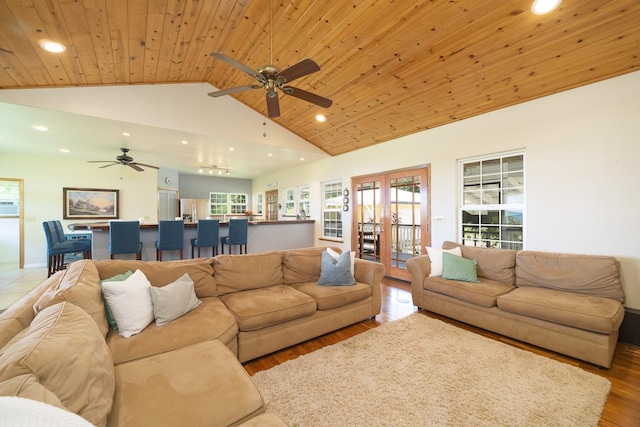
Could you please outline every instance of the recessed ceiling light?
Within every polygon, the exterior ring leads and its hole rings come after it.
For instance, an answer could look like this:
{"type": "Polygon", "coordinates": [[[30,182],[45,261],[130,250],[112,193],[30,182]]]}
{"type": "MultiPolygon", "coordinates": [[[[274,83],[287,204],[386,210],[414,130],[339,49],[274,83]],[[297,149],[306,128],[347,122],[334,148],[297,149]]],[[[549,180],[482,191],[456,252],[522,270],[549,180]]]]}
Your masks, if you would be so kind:
{"type": "Polygon", "coordinates": [[[234,149],[235,148],[231,147],[230,146],[229,151],[234,151],[234,149]]]}
{"type": "Polygon", "coordinates": [[[188,141],[184,140],[183,140],[180,142],[184,145],[187,145],[188,143],[188,141]]]}
{"type": "Polygon", "coordinates": [[[268,156],[271,157],[274,155],[272,153],[268,153],[268,156]]]}
{"type": "Polygon", "coordinates": [[[317,114],[315,117],[315,119],[319,122],[325,122],[327,117],[322,114],[317,114]]]}
{"type": "Polygon", "coordinates": [[[128,136],[126,137],[130,136],[130,133],[128,132],[123,132],[122,135],[124,136],[128,136]]]}
{"type": "Polygon", "coordinates": [[[40,43],[40,47],[45,50],[49,52],[56,53],[60,53],[65,51],[67,47],[60,43],[51,41],[49,40],[45,40],[41,42],[40,43]]]}
{"type": "Polygon", "coordinates": [[[542,15],[550,12],[554,10],[558,7],[562,0],[534,0],[531,7],[532,13],[536,15],[542,15]]]}
{"type": "Polygon", "coordinates": [[[306,159],[303,157],[301,157],[300,160],[303,161],[306,159]]]}
{"type": "Polygon", "coordinates": [[[32,127],[35,129],[41,131],[48,131],[49,129],[45,126],[40,125],[36,125],[32,127]]]}
{"type": "Polygon", "coordinates": [[[59,151],[63,153],[68,153],[71,151],[67,149],[60,149],[59,151]]]}

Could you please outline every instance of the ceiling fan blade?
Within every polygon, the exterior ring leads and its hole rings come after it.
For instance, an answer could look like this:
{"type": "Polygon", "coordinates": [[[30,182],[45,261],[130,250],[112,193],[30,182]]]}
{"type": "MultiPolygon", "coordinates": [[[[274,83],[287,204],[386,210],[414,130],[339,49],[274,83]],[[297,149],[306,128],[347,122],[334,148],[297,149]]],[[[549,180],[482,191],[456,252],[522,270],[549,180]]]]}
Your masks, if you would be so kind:
{"type": "Polygon", "coordinates": [[[275,77],[278,79],[283,76],[285,84],[299,78],[315,72],[319,71],[320,69],[319,65],[312,60],[307,58],[279,72],[275,77]]]}
{"type": "Polygon", "coordinates": [[[211,56],[224,62],[238,69],[255,78],[257,78],[257,74],[256,70],[254,70],[243,64],[233,59],[222,53],[218,52],[213,52],[215,53],[210,53],[210,57],[211,56]]]}
{"type": "Polygon", "coordinates": [[[332,104],[332,100],[304,90],[288,86],[282,88],[283,92],[287,94],[295,97],[309,102],[317,105],[324,108],[329,108],[332,104]]]}
{"type": "Polygon", "coordinates": [[[142,172],[145,170],[137,165],[138,164],[133,163],[129,163],[126,165],[132,168],[137,171],[142,172]]]}
{"type": "Polygon", "coordinates": [[[116,163],[118,162],[112,161],[86,161],[89,163],[116,163]]]}
{"type": "Polygon", "coordinates": [[[275,91],[271,93],[267,92],[266,97],[268,117],[280,117],[280,109],[278,95],[275,91]]]}
{"type": "Polygon", "coordinates": [[[119,164],[121,163],[118,162],[112,162],[112,163],[107,165],[101,166],[100,167],[100,168],[104,168],[112,166],[119,164]]]}
{"type": "Polygon", "coordinates": [[[146,167],[148,168],[159,169],[159,167],[151,165],[139,163],[137,162],[135,163],[131,163],[128,165],[134,165],[146,167]]]}
{"type": "Polygon", "coordinates": [[[208,93],[209,96],[214,97],[218,97],[234,93],[252,89],[258,89],[262,87],[258,85],[248,85],[246,86],[236,87],[222,90],[208,93]]]}

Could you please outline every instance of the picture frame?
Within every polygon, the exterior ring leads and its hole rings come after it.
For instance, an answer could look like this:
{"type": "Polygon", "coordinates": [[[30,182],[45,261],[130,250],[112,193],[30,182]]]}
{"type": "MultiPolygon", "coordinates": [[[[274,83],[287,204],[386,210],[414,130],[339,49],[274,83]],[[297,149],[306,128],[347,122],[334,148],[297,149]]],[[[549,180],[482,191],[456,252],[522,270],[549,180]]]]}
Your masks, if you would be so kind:
{"type": "Polygon", "coordinates": [[[119,219],[119,190],[115,189],[70,188],[65,186],[63,189],[63,219],[119,219]]]}

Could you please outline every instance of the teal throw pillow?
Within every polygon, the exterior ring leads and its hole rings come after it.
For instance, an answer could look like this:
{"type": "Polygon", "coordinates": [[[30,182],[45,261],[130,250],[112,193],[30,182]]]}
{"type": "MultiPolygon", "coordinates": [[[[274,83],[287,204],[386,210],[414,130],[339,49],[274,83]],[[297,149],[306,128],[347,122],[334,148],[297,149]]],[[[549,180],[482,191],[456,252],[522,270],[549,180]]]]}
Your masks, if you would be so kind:
{"type": "Polygon", "coordinates": [[[355,280],[353,275],[351,272],[351,256],[350,251],[346,251],[336,259],[326,251],[322,251],[321,275],[318,281],[318,285],[338,286],[355,285],[355,280]]]}
{"type": "Polygon", "coordinates": [[[477,260],[468,259],[455,255],[449,253],[443,252],[443,272],[441,277],[444,279],[463,281],[475,283],[479,283],[477,276],[477,260]]]}
{"type": "Polygon", "coordinates": [[[117,330],[117,324],[115,320],[111,310],[104,295],[102,288],[102,283],[106,282],[117,281],[124,281],[134,273],[130,269],[128,271],[106,279],[100,281],[101,289],[101,293],[103,301],[107,319],[109,325],[112,330],[117,330]]]}

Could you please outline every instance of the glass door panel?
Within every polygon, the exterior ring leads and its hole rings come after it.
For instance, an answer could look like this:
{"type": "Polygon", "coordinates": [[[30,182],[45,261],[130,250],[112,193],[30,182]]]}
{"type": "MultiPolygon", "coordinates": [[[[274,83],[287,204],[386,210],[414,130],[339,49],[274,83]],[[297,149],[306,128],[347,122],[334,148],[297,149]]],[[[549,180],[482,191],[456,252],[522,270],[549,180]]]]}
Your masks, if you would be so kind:
{"type": "Polygon", "coordinates": [[[356,247],[356,253],[358,258],[381,262],[380,243],[382,230],[380,218],[381,208],[381,202],[380,181],[374,180],[354,183],[355,200],[356,204],[354,213],[356,221],[357,238],[356,247]]]}

